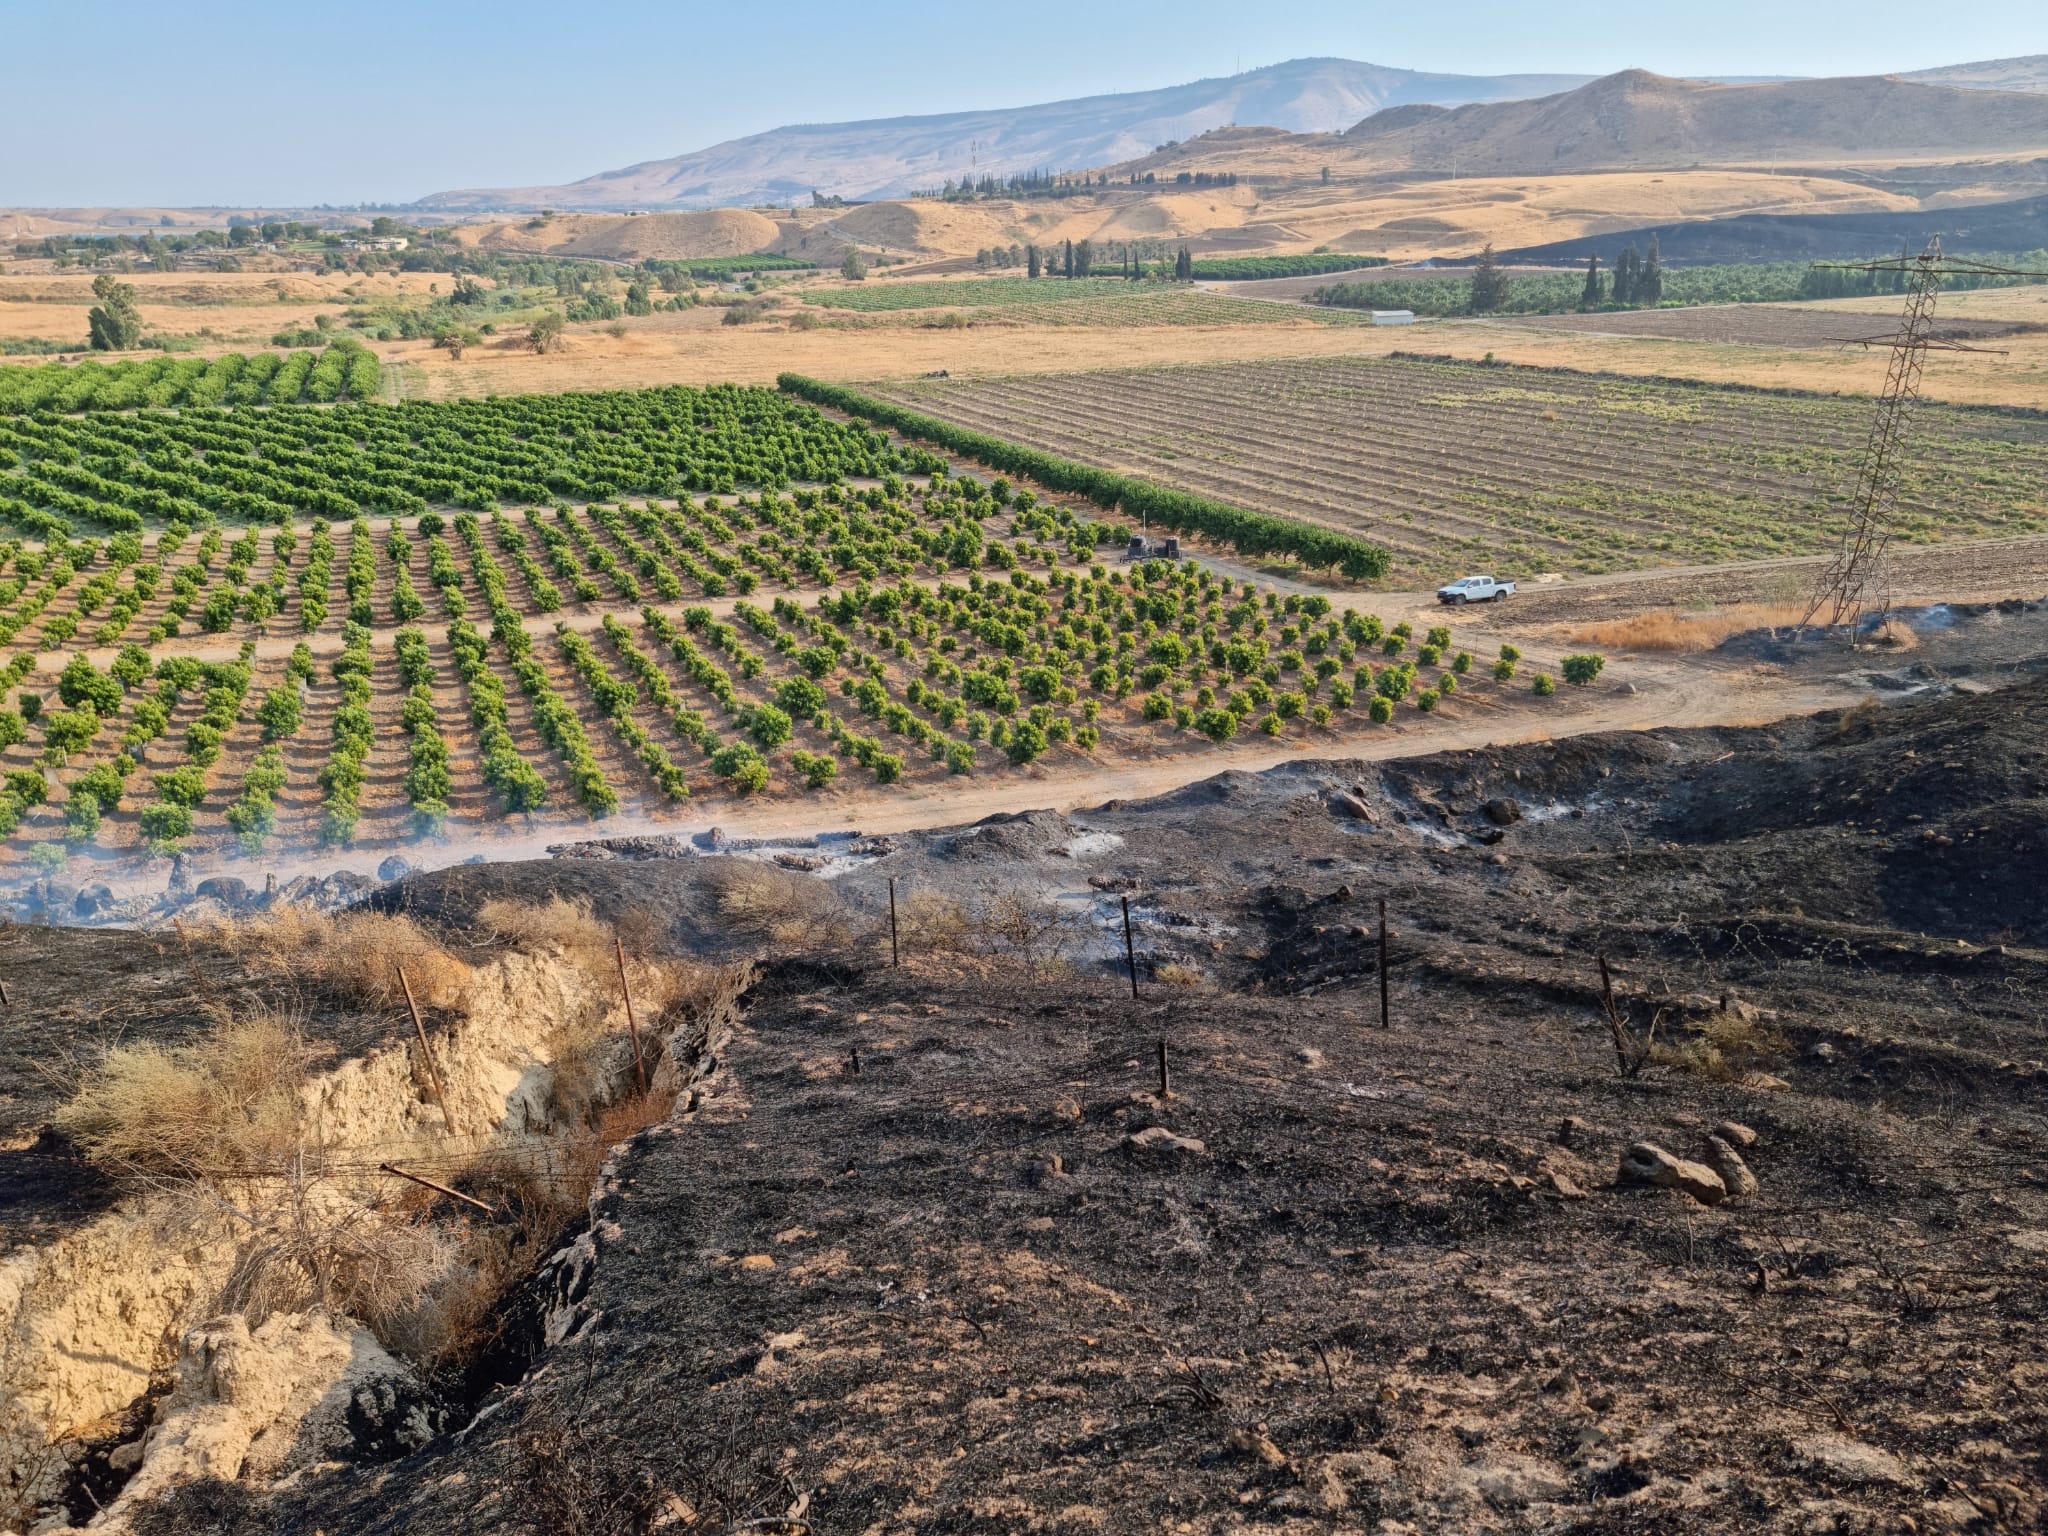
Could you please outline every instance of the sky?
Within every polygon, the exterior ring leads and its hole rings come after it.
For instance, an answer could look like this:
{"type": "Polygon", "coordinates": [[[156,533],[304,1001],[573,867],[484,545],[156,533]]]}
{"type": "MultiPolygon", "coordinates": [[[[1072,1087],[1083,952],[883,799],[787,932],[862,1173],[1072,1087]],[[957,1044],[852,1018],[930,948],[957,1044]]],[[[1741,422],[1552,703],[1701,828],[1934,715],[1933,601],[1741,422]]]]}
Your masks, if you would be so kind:
{"type": "Polygon", "coordinates": [[[1082,6],[976,0],[722,0],[717,5],[618,0],[591,7],[521,0],[351,0],[344,5],[244,0],[0,0],[8,127],[0,139],[0,207],[312,205],[403,202],[444,189],[559,183],[782,125],[1007,106],[1172,85],[1305,56],[1334,56],[1451,73],[1604,72],[1630,67],[1691,76],[1868,74],[2048,51],[2048,7],[2039,0],[1971,0],[1929,25],[1925,0],[1715,0],[1710,4],[1560,6],[1524,0],[1458,0],[1451,25],[1442,6],[1303,0],[1276,7],[1212,0],[1082,6]]]}

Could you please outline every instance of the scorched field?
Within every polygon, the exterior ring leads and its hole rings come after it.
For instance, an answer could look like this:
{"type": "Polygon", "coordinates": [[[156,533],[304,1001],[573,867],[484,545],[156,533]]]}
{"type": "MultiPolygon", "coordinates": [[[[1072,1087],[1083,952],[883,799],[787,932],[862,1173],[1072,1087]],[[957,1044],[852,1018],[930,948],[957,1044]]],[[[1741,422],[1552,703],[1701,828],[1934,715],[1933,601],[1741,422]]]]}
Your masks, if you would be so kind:
{"type": "MultiPolygon", "coordinates": [[[[1523,577],[1546,571],[1588,574],[1635,568],[1812,554],[1834,546],[1870,424],[1868,401],[1669,382],[1399,357],[1305,359],[1033,377],[898,381],[869,387],[871,394],[952,423],[1236,504],[1365,536],[1393,553],[1392,581],[1430,581],[1476,569],[1523,577]]],[[[1917,413],[1896,536],[1915,543],[2048,532],[2048,413],[1927,406],[1917,413]]]]}
{"type": "MultiPolygon", "coordinates": [[[[0,858],[15,870],[181,849],[259,858],[287,846],[384,845],[531,816],[594,817],[767,795],[845,797],[1059,764],[1209,752],[1234,738],[1313,741],[1520,698],[1545,708],[1553,678],[1517,655],[1459,651],[1448,629],[1418,631],[1188,564],[1115,564],[1125,527],[1003,478],[953,473],[944,458],[765,390],[673,390],[442,404],[43,410],[0,417],[0,515],[20,536],[0,541],[0,858]]],[[[1591,681],[1598,659],[1572,658],[1563,680],[1591,681]]]]}

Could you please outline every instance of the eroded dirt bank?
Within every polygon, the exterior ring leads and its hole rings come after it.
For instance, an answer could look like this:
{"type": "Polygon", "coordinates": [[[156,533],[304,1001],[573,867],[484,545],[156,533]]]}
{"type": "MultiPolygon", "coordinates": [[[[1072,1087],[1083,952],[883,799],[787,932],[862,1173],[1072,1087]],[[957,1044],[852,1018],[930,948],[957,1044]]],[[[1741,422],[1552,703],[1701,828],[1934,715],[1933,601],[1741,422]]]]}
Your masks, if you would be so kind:
{"type": "Polygon", "coordinates": [[[0,1152],[0,1338],[0,1529],[55,1531],[76,1523],[126,1530],[135,1510],[196,1480],[267,1484],[322,1462],[402,1455],[466,1419],[474,1392],[543,1341],[545,1316],[510,1319],[555,1243],[573,1238],[611,1142],[666,1113],[710,1036],[723,1031],[740,974],[628,960],[584,913],[508,911],[527,931],[458,957],[400,918],[296,918],[252,927],[181,932],[174,946],[127,934],[7,933],[29,1048],[47,1056],[9,1061],[11,1140],[0,1152]],[[110,974],[170,995],[126,999],[102,993],[110,974]],[[409,1037],[389,1017],[408,989],[422,1012],[409,1037]],[[638,986],[640,1036],[628,1031],[625,978],[638,986]],[[96,978],[77,973],[94,950],[103,968],[96,978]]]}

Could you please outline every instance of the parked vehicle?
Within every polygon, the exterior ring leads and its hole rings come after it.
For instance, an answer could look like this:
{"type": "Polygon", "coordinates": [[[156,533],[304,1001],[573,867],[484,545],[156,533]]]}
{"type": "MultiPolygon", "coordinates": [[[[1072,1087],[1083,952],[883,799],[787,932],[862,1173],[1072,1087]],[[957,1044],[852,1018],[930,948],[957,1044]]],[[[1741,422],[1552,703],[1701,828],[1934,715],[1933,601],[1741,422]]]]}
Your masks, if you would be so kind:
{"type": "Polygon", "coordinates": [[[1141,562],[1149,560],[1179,561],[1182,557],[1177,536],[1169,536],[1161,540],[1148,542],[1143,536],[1134,534],[1130,536],[1129,542],[1122,558],[1126,562],[1141,562]]]}
{"type": "Polygon", "coordinates": [[[1503,600],[1515,593],[1515,583],[1501,581],[1491,576],[1466,576],[1439,589],[1437,595],[1440,603],[1448,605],[1462,605],[1474,602],[1503,600]]]}

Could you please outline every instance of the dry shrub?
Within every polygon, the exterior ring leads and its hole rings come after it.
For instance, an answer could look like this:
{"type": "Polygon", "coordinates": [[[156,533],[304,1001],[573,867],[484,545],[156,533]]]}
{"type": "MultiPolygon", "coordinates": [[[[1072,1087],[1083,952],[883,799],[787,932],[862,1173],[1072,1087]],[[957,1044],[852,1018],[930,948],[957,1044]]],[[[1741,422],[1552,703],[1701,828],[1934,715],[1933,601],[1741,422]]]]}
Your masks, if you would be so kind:
{"type": "Polygon", "coordinates": [[[1658,1064],[1719,1081],[1738,1080],[1752,1070],[1765,1070],[1791,1051],[1790,1043],[1778,1028],[1733,1010],[1717,1011],[1676,1041],[1654,1045],[1650,1058],[1658,1064]]]}
{"type": "Polygon", "coordinates": [[[1866,695],[1862,700],[1840,713],[1835,729],[1838,738],[1851,739],[1866,739],[1873,729],[1882,710],[1875,696],[1866,695]]]}
{"type": "Polygon", "coordinates": [[[1911,626],[1896,619],[1888,619],[1873,631],[1869,638],[1869,644],[1899,651],[1910,651],[1918,648],[1919,638],[1911,626]]]}
{"type": "Polygon", "coordinates": [[[993,896],[971,924],[970,937],[985,955],[1018,962],[1040,971],[1056,973],[1068,970],[1067,952],[1082,936],[1085,921],[1079,910],[1010,890],[993,896]]]}
{"type": "Polygon", "coordinates": [[[222,1301],[247,1315],[252,1328],[274,1313],[319,1309],[364,1321],[386,1344],[408,1353],[428,1353],[434,1330],[422,1301],[456,1263],[456,1246],[446,1234],[392,1206],[371,1206],[319,1175],[288,1167],[277,1198],[252,1210],[222,1301]]]}
{"type": "Polygon", "coordinates": [[[721,917],[735,929],[792,948],[837,948],[852,943],[855,933],[848,905],[827,882],[748,859],[727,859],[715,866],[711,881],[721,917]]]}
{"type": "Polygon", "coordinates": [[[1691,613],[1670,609],[1577,625],[1568,634],[1573,643],[1622,650],[1687,653],[1709,650],[1736,634],[1762,628],[1778,628],[1796,625],[1804,615],[1804,604],[1744,604],[1691,613]]]}
{"type": "Polygon", "coordinates": [[[79,1142],[91,1160],[123,1174],[158,1179],[222,1181],[277,1168],[294,1152],[302,1139],[303,1092],[316,1051],[304,1039],[295,1020],[273,1011],[260,1011],[232,1020],[190,1044],[167,1046],[152,1042],[114,1047],[55,1117],[57,1124],[79,1142]]]}
{"type": "Polygon", "coordinates": [[[914,951],[948,951],[962,948],[970,928],[969,915],[959,902],[941,892],[919,887],[903,895],[898,901],[898,923],[900,940],[904,948],[914,951]]]}
{"type": "Polygon", "coordinates": [[[1155,968],[1154,979],[1159,985],[1189,989],[1206,989],[1210,984],[1210,979],[1205,972],[1196,967],[1178,962],[1168,962],[1155,968]]]}
{"type": "Polygon", "coordinates": [[[271,1313],[317,1306],[358,1318],[396,1342],[421,1297],[453,1262],[449,1243],[404,1207],[370,1203],[351,1167],[340,1167],[307,1115],[309,1077],[324,1053],[306,1041],[294,1018],[268,1010],[224,1019],[204,1037],[176,1046],[144,1043],[113,1048],[54,1117],[96,1164],[141,1188],[166,1197],[155,1209],[188,1234],[211,1232],[226,1214],[238,1249],[225,1300],[258,1323],[271,1313]]]}
{"type": "Polygon", "coordinates": [[[601,955],[608,965],[612,956],[613,931],[596,919],[587,900],[565,898],[556,893],[546,903],[529,903],[506,899],[494,899],[484,903],[478,914],[479,926],[527,951],[555,949],[584,964],[588,957],[601,955]]]}
{"type": "Polygon", "coordinates": [[[398,973],[401,966],[419,1004],[447,1009],[462,1004],[470,980],[471,968],[407,916],[376,913],[346,913],[336,917],[288,908],[259,920],[223,927],[218,939],[257,967],[312,983],[337,996],[371,1008],[402,1007],[405,997],[398,973]]]}

